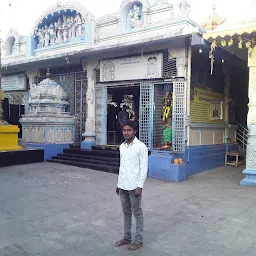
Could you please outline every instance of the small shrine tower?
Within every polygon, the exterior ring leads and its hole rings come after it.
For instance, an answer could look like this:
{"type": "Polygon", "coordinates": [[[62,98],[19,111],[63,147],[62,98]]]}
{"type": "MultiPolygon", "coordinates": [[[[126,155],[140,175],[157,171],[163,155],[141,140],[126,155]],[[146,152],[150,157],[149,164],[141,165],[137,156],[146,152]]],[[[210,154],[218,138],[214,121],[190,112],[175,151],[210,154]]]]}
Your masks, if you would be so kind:
{"type": "Polygon", "coordinates": [[[225,22],[225,19],[220,16],[216,11],[216,9],[215,4],[212,9],[212,12],[202,24],[203,27],[208,31],[214,30],[216,28],[221,25],[225,22]]]}

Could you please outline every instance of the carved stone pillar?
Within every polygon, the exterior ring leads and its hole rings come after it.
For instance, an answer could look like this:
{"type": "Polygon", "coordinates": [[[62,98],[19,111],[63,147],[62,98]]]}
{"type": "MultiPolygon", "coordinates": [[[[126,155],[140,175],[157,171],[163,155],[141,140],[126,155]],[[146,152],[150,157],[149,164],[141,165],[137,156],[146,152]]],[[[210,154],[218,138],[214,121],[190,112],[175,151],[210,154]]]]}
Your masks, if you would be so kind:
{"type": "Polygon", "coordinates": [[[38,74],[38,70],[28,70],[27,72],[26,70],[26,74],[27,76],[29,81],[28,88],[29,90],[31,86],[36,83],[35,79],[38,74]]]}
{"type": "Polygon", "coordinates": [[[177,76],[180,77],[185,77],[186,79],[187,75],[188,60],[185,48],[185,40],[184,42],[184,48],[180,48],[177,52],[176,60],[177,72],[177,76]]]}
{"type": "Polygon", "coordinates": [[[253,50],[249,50],[248,60],[249,72],[249,90],[248,94],[249,100],[249,105],[248,103],[249,110],[247,118],[247,123],[249,132],[248,133],[247,153],[246,158],[246,169],[242,172],[247,176],[240,183],[241,185],[250,186],[256,186],[256,49],[254,48],[253,50]]]}
{"type": "Polygon", "coordinates": [[[29,103],[28,105],[29,97],[29,91],[32,85],[35,84],[36,84],[37,81],[35,81],[37,76],[38,76],[38,70],[30,70],[26,71],[26,74],[28,78],[28,83],[27,88],[28,90],[24,93],[25,109],[25,113],[28,113],[29,111],[29,103]]]}
{"type": "Polygon", "coordinates": [[[95,70],[94,70],[97,64],[98,63],[92,62],[88,63],[83,63],[84,71],[86,70],[87,72],[87,80],[86,105],[86,114],[85,129],[85,133],[83,134],[84,140],[81,144],[81,148],[86,149],[91,149],[92,146],[96,144],[96,140],[95,121],[95,70]]]}
{"type": "MultiPolygon", "coordinates": [[[[229,111],[230,93],[230,84],[231,72],[229,67],[225,66],[223,68],[223,72],[225,77],[224,94],[225,95],[224,104],[224,119],[226,124],[229,124],[229,111]]],[[[226,128],[225,131],[225,143],[228,143],[229,141],[229,128],[226,128]]]]}

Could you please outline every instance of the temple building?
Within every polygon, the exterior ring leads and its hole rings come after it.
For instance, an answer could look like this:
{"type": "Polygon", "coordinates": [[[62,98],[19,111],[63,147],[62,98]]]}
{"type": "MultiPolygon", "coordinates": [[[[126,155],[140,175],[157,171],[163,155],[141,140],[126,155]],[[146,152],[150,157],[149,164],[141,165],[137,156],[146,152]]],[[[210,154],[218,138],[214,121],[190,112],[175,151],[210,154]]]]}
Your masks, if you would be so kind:
{"type": "Polygon", "coordinates": [[[69,1],[55,5],[43,12],[32,27],[29,35],[23,36],[17,31],[11,30],[2,47],[2,86],[6,96],[4,108],[6,117],[10,123],[22,126],[21,141],[31,147],[44,147],[46,160],[60,153],[74,142],[79,144],[83,150],[99,147],[110,150],[118,147],[122,140],[118,118],[121,110],[128,112],[130,119],[138,122],[138,138],[146,144],[150,151],[149,164],[149,176],[170,181],[182,181],[193,174],[223,165],[225,152],[239,150],[239,146],[245,147],[245,143],[240,143],[237,139],[237,131],[240,126],[245,128],[247,119],[248,73],[246,54],[235,49],[235,53],[225,49],[230,46],[214,47],[215,31],[226,23],[214,10],[202,26],[189,19],[191,8],[190,1],[182,0],[171,3],[167,1],[123,0],[120,7],[119,12],[96,18],[82,5],[69,1]],[[58,122],[58,114],[66,117],[71,133],[70,140],[56,140],[54,136],[61,133],[63,139],[65,132],[58,122]],[[33,122],[33,115],[36,120],[47,114],[51,115],[51,122],[45,125],[41,122],[33,122]],[[55,85],[55,89],[61,87],[60,94],[49,92],[50,88],[45,82],[55,85]],[[42,140],[38,141],[33,133],[41,129],[42,140]],[[60,98],[62,106],[57,105],[55,96],[60,98]]]}

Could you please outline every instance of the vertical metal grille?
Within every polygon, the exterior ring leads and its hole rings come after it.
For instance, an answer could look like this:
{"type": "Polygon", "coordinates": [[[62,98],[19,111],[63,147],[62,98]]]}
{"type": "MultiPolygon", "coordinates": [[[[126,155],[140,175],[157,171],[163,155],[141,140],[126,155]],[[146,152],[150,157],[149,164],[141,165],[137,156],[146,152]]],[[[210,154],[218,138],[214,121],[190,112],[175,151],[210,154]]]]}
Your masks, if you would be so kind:
{"type": "Polygon", "coordinates": [[[164,91],[164,86],[161,84],[155,84],[154,87],[154,124],[153,143],[153,147],[157,149],[157,148],[161,148],[163,144],[163,130],[162,117],[161,119],[163,107],[164,91]]]}
{"type": "Polygon", "coordinates": [[[177,69],[176,62],[176,58],[170,58],[168,50],[166,50],[163,55],[164,57],[164,69],[163,74],[164,72],[164,78],[169,78],[177,76],[177,69]]]}
{"type": "Polygon", "coordinates": [[[150,149],[152,148],[153,144],[153,92],[153,84],[151,83],[141,83],[140,88],[140,108],[139,129],[139,137],[142,142],[150,149]]]}
{"type": "Polygon", "coordinates": [[[186,83],[184,79],[179,79],[174,81],[174,86],[173,90],[174,94],[173,115],[173,152],[180,153],[184,152],[185,145],[186,129],[185,125],[186,111],[186,83]]]}
{"type": "Polygon", "coordinates": [[[96,83],[99,83],[100,81],[100,69],[96,69],[95,71],[96,83]]]}
{"type": "Polygon", "coordinates": [[[80,73],[75,73],[75,115],[76,119],[75,132],[75,136],[76,142],[81,142],[83,138],[82,139],[82,135],[85,131],[86,110],[86,97],[87,77],[87,73],[85,72],[78,72],[80,73]]]}
{"type": "Polygon", "coordinates": [[[96,131],[96,144],[99,145],[106,145],[107,143],[107,86],[105,85],[100,84],[96,84],[96,131]]]}

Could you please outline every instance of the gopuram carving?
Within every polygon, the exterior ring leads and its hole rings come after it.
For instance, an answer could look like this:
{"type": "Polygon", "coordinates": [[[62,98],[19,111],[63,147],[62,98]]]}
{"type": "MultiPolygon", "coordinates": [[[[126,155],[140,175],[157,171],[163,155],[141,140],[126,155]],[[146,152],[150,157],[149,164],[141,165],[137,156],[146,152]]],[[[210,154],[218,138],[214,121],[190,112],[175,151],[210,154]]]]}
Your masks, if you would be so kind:
{"type": "Polygon", "coordinates": [[[83,18],[81,14],[76,12],[67,10],[65,15],[54,14],[50,20],[50,18],[40,24],[34,32],[34,36],[37,44],[37,48],[45,48],[57,44],[65,43],[76,38],[84,37],[85,33],[84,26],[85,22],[85,18],[83,18]]]}

